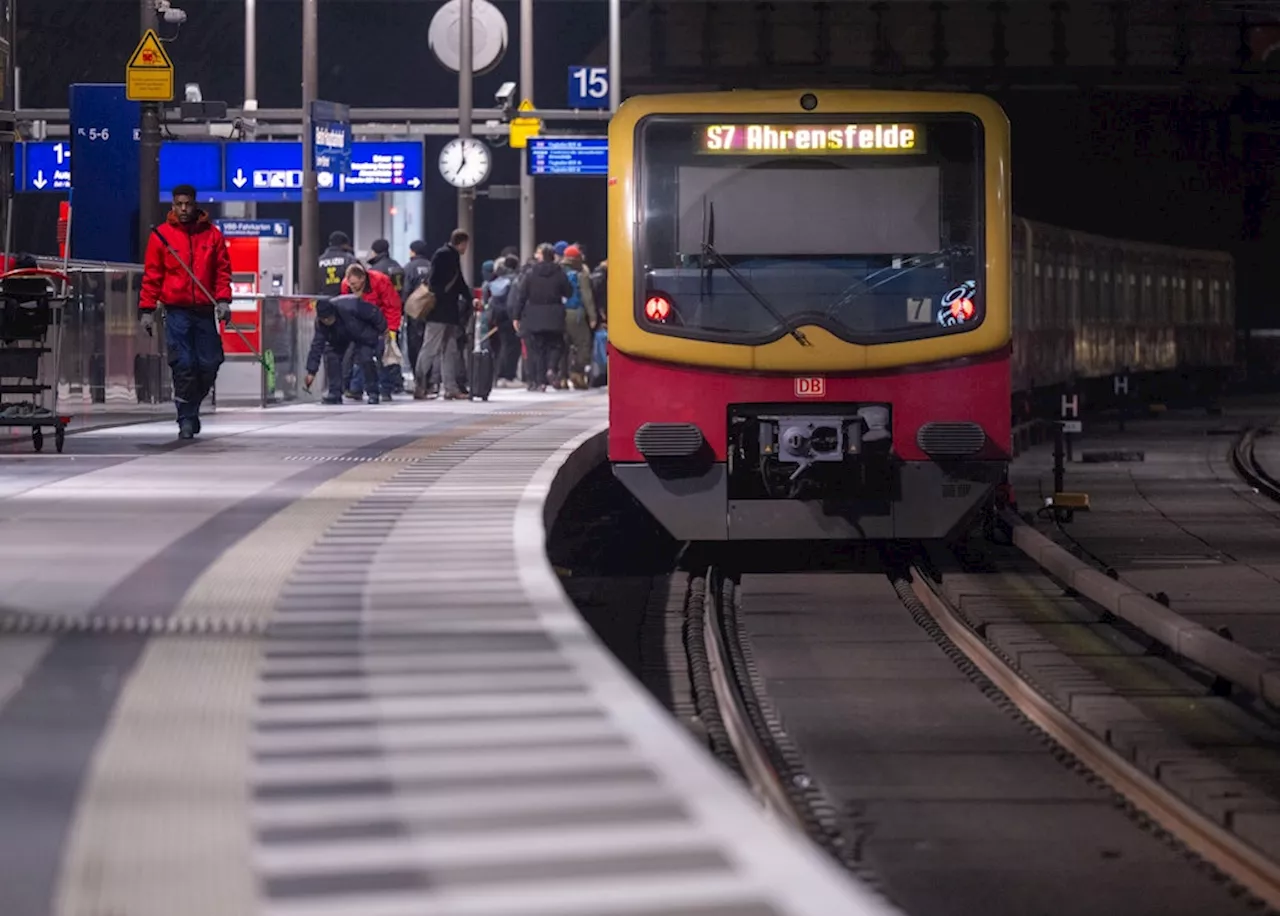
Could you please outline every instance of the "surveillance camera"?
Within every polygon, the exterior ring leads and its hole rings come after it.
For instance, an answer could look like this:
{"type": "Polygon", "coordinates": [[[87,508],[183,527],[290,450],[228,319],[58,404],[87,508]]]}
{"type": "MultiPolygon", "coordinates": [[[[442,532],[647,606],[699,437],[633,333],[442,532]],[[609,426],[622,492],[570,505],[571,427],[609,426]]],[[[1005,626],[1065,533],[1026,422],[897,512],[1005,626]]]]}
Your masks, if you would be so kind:
{"type": "Polygon", "coordinates": [[[183,10],[172,7],[170,0],[155,0],[155,5],[156,11],[163,19],[166,23],[179,25],[185,22],[187,18],[187,14],[183,10]]]}
{"type": "Polygon", "coordinates": [[[516,82],[508,81],[502,84],[495,94],[495,99],[499,105],[506,106],[510,105],[514,98],[516,90],[516,82]]]}

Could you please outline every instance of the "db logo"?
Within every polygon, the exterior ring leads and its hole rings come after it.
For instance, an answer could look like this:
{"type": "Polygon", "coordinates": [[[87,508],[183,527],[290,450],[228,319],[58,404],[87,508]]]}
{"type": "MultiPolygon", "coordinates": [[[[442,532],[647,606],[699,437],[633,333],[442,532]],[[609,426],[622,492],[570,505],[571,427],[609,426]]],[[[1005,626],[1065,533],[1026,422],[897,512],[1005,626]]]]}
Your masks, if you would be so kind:
{"type": "Polygon", "coordinates": [[[825,379],[821,377],[796,377],[795,382],[795,396],[801,398],[825,398],[825,379]]]}

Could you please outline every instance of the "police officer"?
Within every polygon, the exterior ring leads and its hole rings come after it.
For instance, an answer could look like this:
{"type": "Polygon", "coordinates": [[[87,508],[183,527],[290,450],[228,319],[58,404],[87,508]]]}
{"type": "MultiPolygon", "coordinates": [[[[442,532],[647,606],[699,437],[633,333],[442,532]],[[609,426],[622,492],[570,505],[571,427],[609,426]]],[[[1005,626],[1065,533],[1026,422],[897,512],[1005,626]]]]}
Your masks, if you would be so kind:
{"type": "Polygon", "coordinates": [[[369,269],[381,272],[390,278],[397,295],[403,295],[405,276],[405,270],[389,253],[389,242],[385,239],[378,239],[371,244],[371,255],[367,265],[369,269]]]}
{"type": "Polygon", "coordinates": [[[321,255],[318,261],[319,273],[319,285],[318,290],[322,295],[331,297],[339,295],[347,267],[357,262],[348,236],[340,231],[334,231],[329,238],[329,246],[321,255]]]}
{"type": "MultiPolygon", "coordinates": [[[[343,295],[329,299],[317,300],[315,334],[307,357],[304,384],[309,391],[323,359],[329,392],[322,399],[322,403],[332,405],[342,403],[342,366],[345,354],[363,368],[367,378],[376,378],[377,366],[374,354],[387,330],[386,318],[378,307],[356,295],[343,295]]],[[[368,395],[368,404],[378,404],[380,400],[375,388],[368,395]]]]}

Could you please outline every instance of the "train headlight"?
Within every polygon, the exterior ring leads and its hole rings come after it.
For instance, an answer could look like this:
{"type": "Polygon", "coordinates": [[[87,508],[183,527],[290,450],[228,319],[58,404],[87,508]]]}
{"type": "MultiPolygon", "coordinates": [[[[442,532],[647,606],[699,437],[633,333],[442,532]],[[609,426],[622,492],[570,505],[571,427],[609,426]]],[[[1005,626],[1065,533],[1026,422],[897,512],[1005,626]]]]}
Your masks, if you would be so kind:
{"type": "Polygon", "coordinates": [[[649,321],[656,323],[665,323],[671,315],[672,309],[671,300],[663,293],[652,293],[646,300],[644,306],[644,314],[649,321]]]}

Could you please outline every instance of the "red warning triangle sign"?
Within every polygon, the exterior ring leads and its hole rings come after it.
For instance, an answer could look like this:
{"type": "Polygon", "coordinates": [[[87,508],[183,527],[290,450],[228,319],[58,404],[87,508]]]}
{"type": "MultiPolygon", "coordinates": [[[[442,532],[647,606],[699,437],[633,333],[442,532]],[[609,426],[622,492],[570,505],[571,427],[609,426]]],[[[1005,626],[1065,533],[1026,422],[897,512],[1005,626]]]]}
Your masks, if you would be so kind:
{"type": "Polygon", "coordinates": [[[144,35],[135,49],[127,65],[130,70],[146,69],[173,70],[173,63],[159,40],[156,32],[149,29],[144,35]]]}

